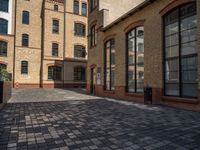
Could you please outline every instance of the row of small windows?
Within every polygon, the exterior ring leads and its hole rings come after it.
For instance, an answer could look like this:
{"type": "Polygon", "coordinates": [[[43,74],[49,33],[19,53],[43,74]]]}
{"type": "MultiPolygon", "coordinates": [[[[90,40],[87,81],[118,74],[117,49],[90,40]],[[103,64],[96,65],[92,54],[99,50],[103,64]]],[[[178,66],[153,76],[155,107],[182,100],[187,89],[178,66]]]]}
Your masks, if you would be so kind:
{"type": "MultiPolygon", "coordinates": [[[[198,75],[197,70],[198,66],[197,59],[198,61],[197,50],[197,12],[195,3],[191,3],[186,5],[181,6],[175,9],[164,16],[164,81],[164,94],[168,96],[191,97],[197,97],[198,91],[198,75]]],[[[139,26],[129,31],[126,35],[126,88],[127,92],[143,92],[144,78],[144,26],[139,26]]],[[[115,40],[111,39],[105,43],[104,58],[104,65],[105,70],[104,74],[105,82],[104,84],[105,90],[115,90],[115,40]]]]}
{"type": "MultiPolygon", "coordinates": [[[[56,81],[62,80],[62,67],[56,66],[49,66],[48,69],[48,80],[56,80],[54,81],[58,80],[56,81]]],[[[75,67],[74,70],[74,80],[77,81],[85,81],[86,77],[86,69],[83,67],[75,67]]],[[[28,74],[28,65],[29,65],[28,61],[21,61],[21,74],[25,74],[24,75],[28,74]]],[[[6,69],[6,65],[1,64],[0,66],[2,69],[6,69]]]]}
{"type": "MultiPolygon", "coordinates": [[[[74,0],[74,5],[73,9],[75,10],[73,10],[74,14],[79,14],[79,0],[74,0]]],[[[81,15],[86,16],[87,16],[87,4],[84,2],[82,2],[82,4],[81,15]]]]}

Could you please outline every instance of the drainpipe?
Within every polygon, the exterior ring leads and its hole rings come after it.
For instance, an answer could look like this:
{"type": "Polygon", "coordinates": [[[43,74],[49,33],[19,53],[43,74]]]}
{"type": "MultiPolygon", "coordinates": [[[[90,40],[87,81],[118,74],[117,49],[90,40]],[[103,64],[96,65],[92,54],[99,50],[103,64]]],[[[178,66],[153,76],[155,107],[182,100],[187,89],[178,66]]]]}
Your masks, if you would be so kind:
{"type": "Polygon", "coordinates": [[[16,71],[15,66],[16,62],[15,64],[16,56],[16,22],[17,8],[17,0],[15,0],[15,12],[14,10],[15,14],[14,18],[15,16],[14,21],[14,25],[15,23],[14,28],[14,47],[13,60],[13,89],[15,86],[15,69],[16,71]]]}
{"type": "Polygon", "coordinates": [[[66,0],[64,0],[64,29],[63,38],[64,36],[63,41],[63,89],[65,86],[65,58],[66,44],[65,45],[66,39],[66,0]]]}

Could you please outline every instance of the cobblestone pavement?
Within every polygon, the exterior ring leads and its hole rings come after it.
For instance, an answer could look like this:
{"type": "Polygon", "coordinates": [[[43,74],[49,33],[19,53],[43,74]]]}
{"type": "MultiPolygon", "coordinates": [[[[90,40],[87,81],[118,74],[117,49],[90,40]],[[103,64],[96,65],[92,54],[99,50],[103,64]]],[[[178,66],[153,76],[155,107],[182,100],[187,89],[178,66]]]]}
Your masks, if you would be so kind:
{"type": "Polygon", "coordinates": [[[0,112],[0,150],[13,150],[17,149],[22,150],[38,150],[36,149],[44,150],[48,149],[63,150],[113,150],[130,150],[141,149],[149,150],[153,149],[158,150],[171,150],[200,149],[200,113],[196,112],[188,111],[166,107],[158,106],[147,106],[140,104],[120,102],[113,100],[94,97],[82,94],[78,91],[72,91],[62,90],[36,90],[28,90],[14,91],[14,95],[11,102],[4,107],[0,112]],[[43,97],[48,97],[48,95],[55,95],[49,98],[49,101],[41,101],[43,97]],[[21,102],[27,101],[24,103],[15,103],[21,98],[21,102]],[[56,98],[56,95],[59,91],[61,95],[56,98]],[[60,99],[67,97],[63,95],[68,95],[68,99],[60,99]],[[42,95],[34,95],[40,93],[42,95]]]}

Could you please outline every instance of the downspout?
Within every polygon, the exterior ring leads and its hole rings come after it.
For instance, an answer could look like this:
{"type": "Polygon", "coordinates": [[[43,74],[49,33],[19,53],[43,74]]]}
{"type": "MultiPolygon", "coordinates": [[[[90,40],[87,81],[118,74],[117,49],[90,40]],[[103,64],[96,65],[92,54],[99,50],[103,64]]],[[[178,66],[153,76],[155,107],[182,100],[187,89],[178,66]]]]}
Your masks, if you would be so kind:
{"type": "Polygon", "coordinates": [[[40,88],[43,88],[43,65],[44,51],[44,34],[45,32],[44,31],[45,27],[44,29],[45,14],[45,0],[43,0],[42,8],[41,13],[41,59],[40,74],[40,88]]]}
{"type": "Polygon", "coordinates": [[[15,0],[15,14],[14,18],[15,16],[14,21],[15,19],[14,24],[15,24],[14,27],[14,48],[13,61],[13,89],[15,86],[15,69],[16,71],[15,66],[16,62],[15,64],[16,56],[16,23],[17,9],[17,0],[15,0]]]}
{"type": "Polygon", "coordinates": [[[65,45],[66,39],[66,0],[64,0],[64,29],[63,38],[64,36],[63,43],[63,89],[65,86],[65,58],[66,44],[65,45]]]}

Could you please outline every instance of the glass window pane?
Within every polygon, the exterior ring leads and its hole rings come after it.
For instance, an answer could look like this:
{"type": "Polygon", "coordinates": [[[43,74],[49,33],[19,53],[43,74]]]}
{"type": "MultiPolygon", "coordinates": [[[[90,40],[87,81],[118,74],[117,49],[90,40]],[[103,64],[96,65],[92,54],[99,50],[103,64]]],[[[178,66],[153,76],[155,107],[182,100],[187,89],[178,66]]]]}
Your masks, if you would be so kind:
{"type": "Polygon", "coordinates": [[[8,21],[4,19],[1,19],[0,17],[0,34],[7,34],[8,32],[8,21]]]}
{"type": "Polygon", "coordinates": [[[182,44],[182,48],[181,55],[183,55],[196,54],[197,52],[197,46],[196,42],[197,41],[193,42],[182,44]]]}
{"type": "Polygon", "coordinates": [[[131,31],[128,33],[128,39],[135,37],[135,29],[131,31]]]}
{"type": "Polygon", "coordinates": [[[193,28],[197,27],[197,16],[195,15],[190,17],[189,17],[182,20],[181,21],[181,31],[193,28]]]}
{"type": "Polygon", "coordinates": [[[179,46],[172,46],[174,47],[170,47],[166,48],[166,53],[165,51],[166,58],[176,57],[179,56],[179,46]]]}
{"type": "Polygon", "coordinates": [[[130,67],[129,65],[128,74],[128,92],[135,92],[135,71],[134,67],[130,67]]]}
{"type": "Polygon", "coordinates": [[[137,92],[143,92],[144,84],[144,68],[137,68],[137,92]]]}
{"type": "Polygon", "coordinates": [[[167,37],[166,38],[166,44],[165,42],[166,46],[165,44],[166,47],[178,45],[179,41],[179,37],[178,34],[174,34],[172,35],[171,35],[167,37]]]}
{"type": "Polygon", "coordinates": [[[115,86],[115,80],[114,82],[115,78],[115,68],[112,68],[111,71],[111,90],[114,90],[115,89],[114,84],[115,86]]]}
{"type": "Polygon", "coordinates": [[[166,25],[171,24],[178,21],[178,9],[175,10],[166,16],[165,17],[165,24],[168,24],[166,25]]]}
{"type": "Polygon", "coordinates": [[[197,94],[198,84],[182,84],[182,96],[189,97],[197,97],[197,94]]]}
{"type": "Polygon", "coordinates": [[[195,41],[197,37],[197,29],[196,28],[194,29],[186,30],[181,32],[181,42],[184,43],[188,42],[195,41]]]}
{"type": "Polygon", "coordinates": [[[180,13],[181,17],[183,18],[197,14],[196,13],[196,3],[190,3],[192,4],[188,4],[182,7],[180,13]]]}
{"type": "Polygon", "coordinates": [[[165,34],[166,36],[174,34],[178,32],[178,22],[175,22],[175,23],[167,25],[165,28],[165,34]]]}
{"type": "Polygon", "coordinates": [[[165,84],[165,94],[168,95],[175,96],[179,96],[179,84],[165,84]]]}
{"type": "Polygon", "coordinates": [[[128,50],[131,51],[135,51],[135,39],[133,38],[131,39],[129,39],[128,42],[128,50]]]}
{"type": "Polygon", "coordinates": [[[188,58],[182,58],[181,62],[182,64],[182,70],[197,70],[197,57],[190,57],[188,58]]]}

